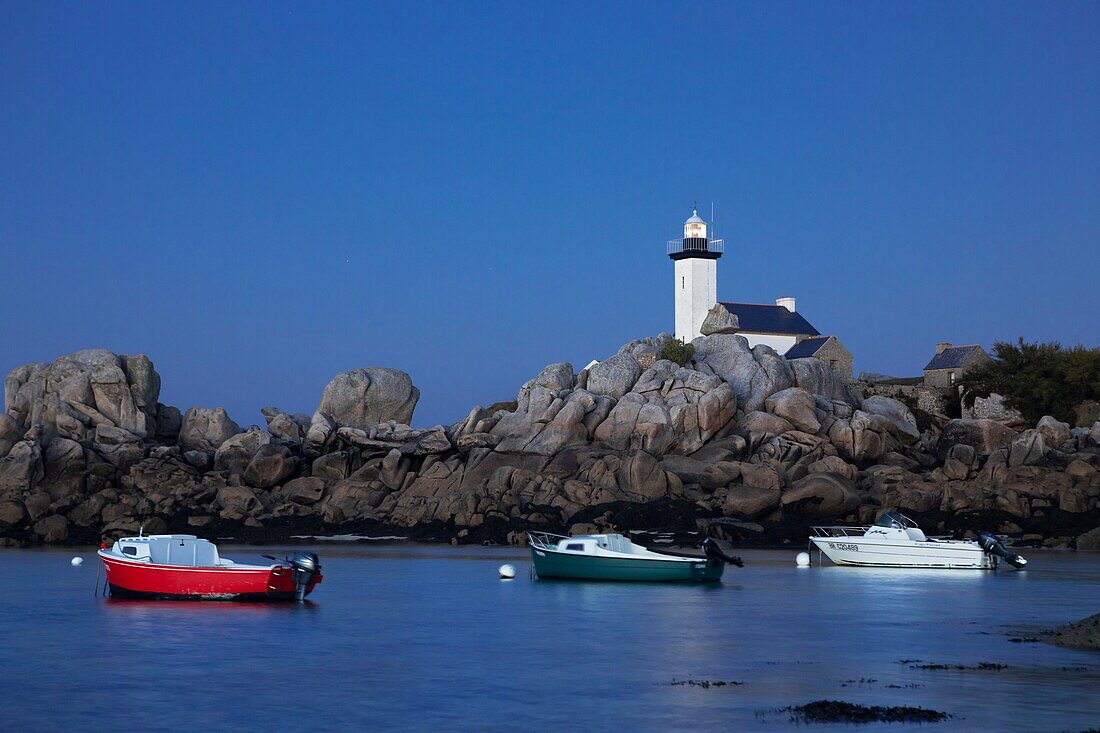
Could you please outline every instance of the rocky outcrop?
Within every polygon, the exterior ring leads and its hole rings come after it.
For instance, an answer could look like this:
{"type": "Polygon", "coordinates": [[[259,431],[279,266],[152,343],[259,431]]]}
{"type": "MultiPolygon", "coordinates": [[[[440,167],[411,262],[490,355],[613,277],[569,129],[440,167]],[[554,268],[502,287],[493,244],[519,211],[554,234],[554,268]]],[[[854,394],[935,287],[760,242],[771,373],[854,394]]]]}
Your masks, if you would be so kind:
{"type": "Polygon", "coordinates": [[[803,542],[808,525],[828,521],[863,524],[890,507],[914,514],[934,533],[986,528],[1086,549],[1096,545],[1094,528],[1100,523],[1100,426],[1072,429],[1050,418],[1021,433],[993,420],[937,420],[923,434],[905,404],[882,395],[861,399],[829,365],[812,358],[788,361],[767,347],[749,348],[744,337],[718,331],[695,340],[695,358],[682,366],[659,357],[667,335],[633,341],[578,374],[566,363],[550,364],[519,388],[514,402],[474,408],[457,424],[415,428],[409,424],[419,393],[406,373],[376,368],[343,372],[328,384],[312,416],[263,408],[265,427],[241,428],[223,409],[194,407],[183,412],[157,402],[160,380],[148,359],[91,351],[14,369],[5,382],[8,411],[0,416],[0,539],[9,544],[84,542],[136,530],[226,532],[242,538],[263,538],[275,533],[379,531],[460,542],[518,540],[527,528],[667,529],[705,532],[740,542],[803,542]]]}
{"type": "Polygon", "coordinates": [[[406,424],[410,423],[420,394],[408,374],[395,369],[379,367],[372,367],[339,373],[325,388],[317,411],[326,415],[339,425],[363,429],[373,424],[390,421],[406,424]]]}
{"type": "Polygon", "coordinates": [[[705,336],[716,334],[734,334],[739,328],[739,321],[738,316],[732,313],[720,303],[716,303],[708,312],[700,328],[700,332],[705,336]]]}
{"type": "Polygon", "coordinates": [[[183,450],[215,452],[223,443],[233,436],[242,432],[240,426],[230,418],[224,408],[219,407],[212,409],[200,407],[192,407],[183,414],[178,439],[179,444],[183,450]]]}
{"type": "Polygon", "coordinates": [[[971,446],[981,457],[987,457],[994,451],[1007,445],[1016,435],[1015,431],[1000,423],[989,419],[957,419],[949,421],[939,436],[937,444],[937,450],[941,458],[945,458],[949,450],[955,445],[962,444],[971,446]]]}

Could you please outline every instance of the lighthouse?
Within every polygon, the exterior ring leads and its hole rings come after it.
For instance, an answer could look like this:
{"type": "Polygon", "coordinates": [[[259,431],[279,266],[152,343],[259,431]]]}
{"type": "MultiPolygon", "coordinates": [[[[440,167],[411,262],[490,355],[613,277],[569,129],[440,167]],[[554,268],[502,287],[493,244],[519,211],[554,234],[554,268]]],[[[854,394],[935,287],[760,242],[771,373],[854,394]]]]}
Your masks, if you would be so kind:
{"type": "Polygon", "coordinates": [[[697,209],[693,209],[692,215],[684,223],[682,239],[668,241],[667,255],[674,262],[675,278],[675,337],[686,343],[701,335],[700,329],[707,313],[717,303],[716,274],[716,264],[725,249],[723,240],[709,238],[708,223],[698,215],[697,209]]]}

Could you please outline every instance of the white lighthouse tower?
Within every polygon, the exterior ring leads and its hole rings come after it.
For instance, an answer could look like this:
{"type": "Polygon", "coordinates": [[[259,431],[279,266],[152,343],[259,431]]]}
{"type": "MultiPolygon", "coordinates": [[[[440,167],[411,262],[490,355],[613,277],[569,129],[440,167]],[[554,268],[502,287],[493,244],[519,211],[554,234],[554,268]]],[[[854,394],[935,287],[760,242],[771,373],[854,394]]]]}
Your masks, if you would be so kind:
{"type": "Polygon", "coordinates": [[[684,222],[683,239],[668,241],[667,254],[675,263],[675,337],[686,343],[701,335],[700,329],[707,312],[717,303],[716,276],[716,263],[725,250],[723,240],[708,238],[708,223],[698,215],[697,209],[693,209],[693,215],[684,222]]]}

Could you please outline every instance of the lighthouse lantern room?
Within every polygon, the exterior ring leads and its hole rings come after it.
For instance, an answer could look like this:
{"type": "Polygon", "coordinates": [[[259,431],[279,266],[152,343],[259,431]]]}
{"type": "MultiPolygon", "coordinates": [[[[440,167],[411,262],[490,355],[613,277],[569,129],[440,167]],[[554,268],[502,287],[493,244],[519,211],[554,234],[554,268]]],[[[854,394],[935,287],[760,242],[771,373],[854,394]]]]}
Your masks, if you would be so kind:
{"type": "Polygon", "coordinates": [[[716,263],[724,251],[724,241],[719,239],[711,239],[708,235],[708,223],[698,215],[697,209],[693,209],[693,215],[685,221],[682,239],[668,241],[667,254],[674,261],[675,271],[675,336],[686,343],[701,335],[700,329],[707,313],[717,301],[716,280],[716,263]]]}

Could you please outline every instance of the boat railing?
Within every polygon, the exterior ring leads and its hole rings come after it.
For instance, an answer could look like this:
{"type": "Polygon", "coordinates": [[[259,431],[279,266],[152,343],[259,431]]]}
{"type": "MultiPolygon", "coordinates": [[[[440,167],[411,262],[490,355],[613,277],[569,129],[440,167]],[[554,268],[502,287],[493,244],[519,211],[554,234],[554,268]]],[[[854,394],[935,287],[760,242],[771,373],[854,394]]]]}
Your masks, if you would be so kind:
{"type": "Polygon", "coordinates": [[[542,549],[555,549],[559,541],[563,539],[568,539],[568,536],[538,531],[527,531],[528,542],[530,546],[542,549]]]}
{"type": "Polygon", "coordinates": [[[865,534],[867,527],[843,526],[814,526],[812,529],[817,537],[859,537],[865,534]]]}

